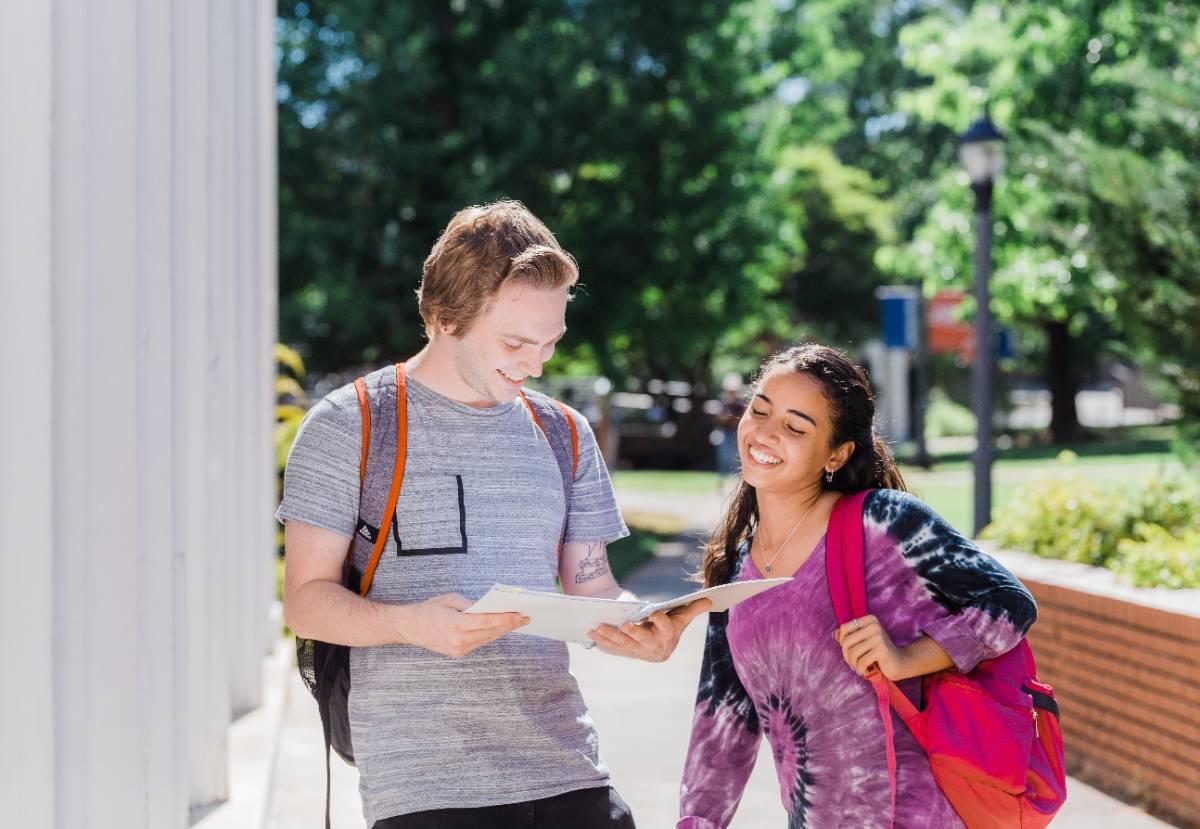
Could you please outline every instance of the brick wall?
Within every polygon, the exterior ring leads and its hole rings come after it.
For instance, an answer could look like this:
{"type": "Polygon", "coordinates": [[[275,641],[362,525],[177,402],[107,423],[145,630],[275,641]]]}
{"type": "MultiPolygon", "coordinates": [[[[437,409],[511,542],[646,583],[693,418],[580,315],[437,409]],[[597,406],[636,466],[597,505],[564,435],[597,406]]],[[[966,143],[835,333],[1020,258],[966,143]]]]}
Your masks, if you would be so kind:
{"type": "Polygon", "coordinates": [[[1040,678],[1055,687],[1061,706],[1068,767],[1072,774],[1106,791],[1140,805],[1179,826],[1200,829],[1200,604],[1188,612],[1161,609],[1120,597],[1039,580],[1013,568],[1039,601],[1039,618],[1029,636],[1039,664],[1040,678]]]}

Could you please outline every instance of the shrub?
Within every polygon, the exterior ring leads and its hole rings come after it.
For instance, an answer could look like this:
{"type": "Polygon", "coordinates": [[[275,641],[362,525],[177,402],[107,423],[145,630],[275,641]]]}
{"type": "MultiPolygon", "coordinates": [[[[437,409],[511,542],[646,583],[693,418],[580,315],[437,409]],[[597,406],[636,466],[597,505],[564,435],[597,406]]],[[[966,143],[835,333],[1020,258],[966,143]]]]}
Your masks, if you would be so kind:
{"type": "Polygon", "coordinates": [[[965,436],[974,435],[976,430],[976,418],[972,411],[950,399],[941,389],[935,388],[929,392],[929,400],[926,413],[926,434],[929,439],[948,436],[965,436]]]}
{"type": "Polygon", "coordinates": [[[1124,512],[1126,522],[1125,535],[1132,536],[1138,525],[1159,525],[1175,536],[1193,529],[1200,530],[1200,487],[1195,479],[1182,472],[1168,472],[1145,481],[1135,487],[1126,497],[1127,502],[1124,512]]]}
{"type": "Polygon", "coordinates": [[[1188,588],[1200,588],[1200,531],[1190,530],[1176,536],[1161,526],[1151,524],[1138,524],[1133,538],[1122,539],[1118,544],[1119,554],[1113,568],[1136,586],[1143,587],[1161,586],[1175,589],[1188,588]]]}
{"type": "Polygon", "coordinates": [[[1139,586],[1200,587],[1200,485],[1184,473],[1166,473],[1120,488],[1103,488],[1090,481],[1073,463],[1074,455],[1068,452],[1061,454],[1056,469],[1019,489],[982,535],[1005,547],[1047,557],[1109,567],[1139,586]]]}
{"type": "MultiPolygon", "coordinates": [[[[301,384],[305,376],[305,367],[299,354],[289,347],[276,343],[274,350],[277,367],[275,386],[276,397],[274,439],[276,470],[277,501],[282,499],[283,473],[291,447],[307,408],[308,402],[301,384]]],[[[283,556],[283,529],[277,527],[276,538],[279,555],[283,556]]]]}
{"type": "Polygon", "coordinates": [[[1059,467],[1049,475],[1037,478],[1019,489],[1007,505],[998,512],[995,521],[984,530],[983,537],[994,540],[1002,546],[1046,557],[1103,566],[1117,553],[1117,542],[1123,522],[1119,513],[1118,500],[1113,493],[1102,489],[1071,468],[1068,459],[1060,457],[1059,467]]]}

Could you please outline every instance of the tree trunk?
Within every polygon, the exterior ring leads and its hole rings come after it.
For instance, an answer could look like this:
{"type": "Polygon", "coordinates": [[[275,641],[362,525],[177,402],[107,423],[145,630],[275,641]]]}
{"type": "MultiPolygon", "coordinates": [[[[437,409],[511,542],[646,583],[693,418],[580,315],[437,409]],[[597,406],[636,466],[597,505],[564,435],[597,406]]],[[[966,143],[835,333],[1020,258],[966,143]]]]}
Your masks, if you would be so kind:
{"type": "Polygon", "coordinates": [[[1080,430],[1076,407],[1076,396],[1078,389],[1078,380],[1072,346],[1072,340],[1068,325],[1065,321],[1049,321],[1044,325],[1048,341],[1046,379],[1051,396],[1051,427],[1052,438],[1055,443],[1069,443],[1078,439],[1080,430]]]}

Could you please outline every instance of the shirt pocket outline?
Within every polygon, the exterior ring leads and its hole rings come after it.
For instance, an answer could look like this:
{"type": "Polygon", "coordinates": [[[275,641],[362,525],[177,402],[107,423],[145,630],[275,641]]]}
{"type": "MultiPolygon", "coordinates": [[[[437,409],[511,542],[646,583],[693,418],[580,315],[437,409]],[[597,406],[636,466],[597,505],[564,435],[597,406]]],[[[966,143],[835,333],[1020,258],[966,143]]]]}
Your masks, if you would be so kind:
{"type": "Polygon", "coordinates": [[[401,540],[399,530],[399,509],[393,513],[391,525],[392,536],[396,546],[398,556],[443,555],[468,555],[468,543],[466,529],[466,517],[463,478],[461,474],[452,475],[456,481],[460,545],[456,547],[446,547],[414,548],[406,549],[401,540]]]}

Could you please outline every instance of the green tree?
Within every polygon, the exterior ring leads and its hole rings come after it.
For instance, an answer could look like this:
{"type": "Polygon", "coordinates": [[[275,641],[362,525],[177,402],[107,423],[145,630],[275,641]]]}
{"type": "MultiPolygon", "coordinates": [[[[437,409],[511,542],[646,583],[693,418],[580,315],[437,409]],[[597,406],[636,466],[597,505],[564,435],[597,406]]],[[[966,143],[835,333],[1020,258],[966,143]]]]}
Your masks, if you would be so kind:
{"type": "Polygon", "coordinates": [[[1169,20],[1161,19],[1153,37],[1171,46],[1176,59],[1158,66],[1137,53],[1106,70],[1132,91],[1127,117],[1136,126],[1135,141],[1105,142],[1078,129],[1065,134],[1045,133],[1042,138],[1058,160],[1046,178],[1085,219],[1086,230],[1078,242],[1091,258],[1114,310],[1142,362],[1169,379],[1193,433],[1200,418],[1200,256],[1200,239],[1194,219],[1200,214],[1200,68],[1200,14],[1193,10],[1169,20]]]}
{"type": "MultiPolygon", "coordinates": [[[[1010,170],[996,189],[994,307],[1000,320],[1034,335],[1053,397],[1052,429],[1057,440],[1073,439],[1079,427],[1073,401],[1081,378],[1102,354],[1119,351],[1118,337],[1126,320],[1112,291],[1112,278],[1124,278],[1090,259],[1081,241],[1089,232],[1087,212],[1077,200],[1065,199],[1049,181],[1063,162],[1043,136],[1081,130],[1103,143],[1121,144],[1143,140],[1129,112],[1132,91],[1129,82],[1106,68],[1135,55],[1154,65],[1168,65],[1178,54],[1178,45],[1158,39],[1155,13],[1173,8],[1172,3],[1125,0],[1061,0],[1057,3],[962,3],[907,25],[899,37],[905,64],[926,80],[898,95],[899,106],[913,118],[961,130],[990,103],[993,116],[1009,134],[1010,170]]],[[[963,284],[970,280],[970,203],[964,175],[947,168],[932,188],[914,187],[914,200],[924,200],[923,218],[907,244],[885,256],[886,266],[923,278],[928,285],[963,284]]]]}
{"type": "Polygon", "coordinates": [[[837,342],[849,342],[877,335],[878,327],[874,291],[889,280],[874,262],[878,249],[895,238],[895,212],[892,204],[881,196],[885,186],[862,169],[841,163],[830,148],[819,146],[787,147],[778,156],[774,183],[780,201],[780,231],[797,255],[785,272],[782,290],[802,336],[837,342]]]}
{"type": "Polygon", "coordinates": [[[281,323],[284,339],[304,345],[310,369],[327,370],[414,352],[422,344],[414,297],[423,258],[451,213],[462,206],[503,196],[520,198],[547,221],[580,262],[583,286],[572,312],[568,359],[614,375],[706,377],[713,352],[728,324],[760,310],[777,286],[773,222],[761,202],[769,167],[760,150],[761,123],[753,107],[763,96],[759,70],[766,36],[758,3],[686,2],[661,3],[512,0],[472,3],[423,0],[309,0],[282,3],[279,12],[281,323]]]}
{"type": "Polygon", "coordinates": [[[922,3],[868,3],[857,0],[810,0],[802,3],[773,1],[762,17],[770,22],[766,61],[761,71],[762,101],[757,105],[765,127],[764,151],[774,170],[765,192],[776,238],[767,267],[776,273],[777,288],[755,315],[731,322],[720,350],[755,361],[764,351],[791,339],[815,338],[848,345],[878,333],[875,288],[896,278],[876,265],[876,251],[893,242],[905,214],[889,196],[929,162],[918,138],[928,131],[946,131],[941,125],[928,126],[896,115],[893,99],[898,84],[917,80],[901,63],[896,44],[904,23],[925,13],[922,3]]]}

